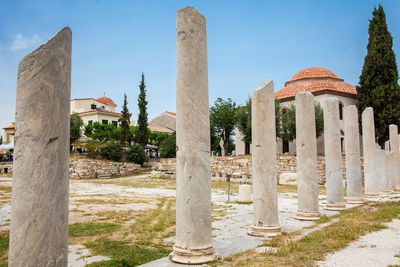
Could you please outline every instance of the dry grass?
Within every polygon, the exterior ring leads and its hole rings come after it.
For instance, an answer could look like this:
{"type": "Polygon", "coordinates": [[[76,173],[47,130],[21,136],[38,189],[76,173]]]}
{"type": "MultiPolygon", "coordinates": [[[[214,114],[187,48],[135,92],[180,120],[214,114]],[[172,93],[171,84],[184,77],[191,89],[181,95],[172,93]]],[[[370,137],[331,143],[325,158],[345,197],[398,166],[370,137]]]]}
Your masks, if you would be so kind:
{"type": "MultiPolygon", "coordinates": [[[[236,266],[315,266],[316,262],[324,259],[325,255],[345,248],[349,243],[370,232],[377,231],[386,227],[383,223],[388,222],[397,217],[400,213],[400,202],[387,202],[377,204],[371,203],[344,211],[335,217],[339,220],[323,228],[298,239],[293,238],[300,233],[283,234],[268,241],[264,245],[278,248],[277,253],[270,253],[260,254],[253,250],[231,256],[221,261],[216,261],[211,265],[236,266]]],[[[331,218],[322,218],[320,223],[331,220],[331,218]]]]}

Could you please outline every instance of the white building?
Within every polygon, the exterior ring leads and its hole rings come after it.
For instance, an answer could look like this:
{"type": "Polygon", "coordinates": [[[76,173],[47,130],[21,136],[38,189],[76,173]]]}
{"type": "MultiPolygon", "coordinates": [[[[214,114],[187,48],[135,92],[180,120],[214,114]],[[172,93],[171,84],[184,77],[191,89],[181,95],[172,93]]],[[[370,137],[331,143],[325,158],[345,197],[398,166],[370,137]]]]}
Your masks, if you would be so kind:
{"type": "MultiPolygon", "coordinates": [[[[324,109],[324,100],[329,97],[337,97],[339,101],[339,108],[340,128],[342,139],[342,152],[344,147],[343,138],[344,140],[344,134],[343,109],[349,105],[354,105],[358,102],[357,97],[357,92],[355,86],[344,82],[344,80],[336,76],[334,73],[327,69],[319,67],[310,67],[302,70],[296,73],[290,80],[285,83],[285,87],[275,92],[275,97],[280,100],[281,105],[283,110],[292,104],[295,104],[295,97],[298,92],[309,92],[313,94],[316,101],[320,103],[322,108],[324,109]]],[[[242,141],[240,132],[237,130],[235,131],[236,143],[235,147],[236,155],[241,155],[250,153],[251,149],[249,145],[247,145],[242,141]]],[[[288,152],[292,153],[296,152],[296,142],[282,142],[282,140],[278,140],[277,145],[277,153],[284,153],[288,152]]],[[[317,154],[324,154],[324,139],[323,134],[317,140],[317,154]]]]}
{"type": "Polygon", "coordinates": [[[119,124],[118,120],[122,117],[121,113],[116,112],[116,105],[113,100],[104,96],[96,99],[92,98],[86,98],[72,99],[70,103],[71,105],[71,113],[74,112],[78,113],[82,119],[85,125],[92,124],[95,122],[106,124],[112,124],[117,128],[119,124]]]}

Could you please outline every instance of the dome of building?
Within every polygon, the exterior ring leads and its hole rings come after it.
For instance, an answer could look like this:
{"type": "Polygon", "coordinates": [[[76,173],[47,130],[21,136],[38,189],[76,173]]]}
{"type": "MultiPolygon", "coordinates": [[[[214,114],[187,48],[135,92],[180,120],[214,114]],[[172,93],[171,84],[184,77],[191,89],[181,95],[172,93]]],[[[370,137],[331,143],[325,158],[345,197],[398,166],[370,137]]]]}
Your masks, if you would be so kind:
{"type": "Polygon", "coordinates": [[[333,72],[325,68],[319,67],[309,67],[311,68],[306,68],[296,73],[290,80],[290,81],[294,81],[303,79],[316,78],[329,78],[341,80],[343,81],[343,79],[338,78],[333,72]]]}
{"type": "Polygon", "coordinates": [[[309,92],[314,94],[318,92],[320,94],[323,92],[334,92],[343,94],[352,97],[356,96],[357,92],[355,86],[344,82],[344,80],[335,75],[333,72],[325,68],[319,67],[309,67],[311,68],[306,68],[296,73],[290,80],[286,82],[284,87],[275,93],[275,97],[281,100],[289,100],[295,97],[297,93],[302,92],[309,92]]]}
{"type": "Polygon", "coordinates": [[[105,104],[109,104],[114,105],[116,106],[115,102],[111,99],[105,96],[101,97],[96,99],[96,100],[105,104]]]}

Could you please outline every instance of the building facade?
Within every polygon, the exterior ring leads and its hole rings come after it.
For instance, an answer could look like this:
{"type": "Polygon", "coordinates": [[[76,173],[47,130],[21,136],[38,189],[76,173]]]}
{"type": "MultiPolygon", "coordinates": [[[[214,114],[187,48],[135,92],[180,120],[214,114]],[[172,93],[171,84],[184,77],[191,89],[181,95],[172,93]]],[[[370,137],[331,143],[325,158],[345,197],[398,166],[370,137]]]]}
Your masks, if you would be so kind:
{"type": "Polygon", "coordinates": [[[106,124],[112,124],[117,128],[119,124],[118,120],[122,117],[121,113],[116,112],[116,105],[113,100],[104,96],[96,99],[92,98],[86,98],[72,99],[70,105],[71,103],[71,113],[75,112],[79,114],[83,121],[85,125],[92,124],[95,122],[106,124]]]}
{"type": "MultiPolygon", "coordinates": [[[[344,108],[350,105],[355,105],[357,102],[357,92],[355,86],[344,82],[344,80],[335,75],[332,71],[321,67],[310,67],[302,70],[296,73],[290,80],[286,82],[284,87],[276,92],[275,93],[275,97],[281,101],[281,112],[292,104],[295,104],[295,97],[298,92],[309,92],[313,94],[316,102],[320,103],[322,108],[324,109],[324,100],[329,97],[337,97],[339,101],[339,109],[340,129],[342,141],[342,148],[344,148],[344,127],[343,114],[344,108]]],[[[277,144],[277,153],[292,153],[296,152],[296,141],[290,142],[285,142],[278,139],[277,144]]],[[[238,155],[248,154],[245,152],[251,152],[251,148],[246,149],[246,145],[241,139],[241,133],[235,128],[236,143],[235,148],[237,156],[238,155]]],[[[324,139],[323,134],[317,140],[317,154],[324,154],[324,139]]]]}
{"type": "Polygon", "coordinates": [[[4,132],[3,139],[3,143],[1,144],[14,144],[15,126],[15,122],[12,122],[11,125],[3,128],[4,132]]]}

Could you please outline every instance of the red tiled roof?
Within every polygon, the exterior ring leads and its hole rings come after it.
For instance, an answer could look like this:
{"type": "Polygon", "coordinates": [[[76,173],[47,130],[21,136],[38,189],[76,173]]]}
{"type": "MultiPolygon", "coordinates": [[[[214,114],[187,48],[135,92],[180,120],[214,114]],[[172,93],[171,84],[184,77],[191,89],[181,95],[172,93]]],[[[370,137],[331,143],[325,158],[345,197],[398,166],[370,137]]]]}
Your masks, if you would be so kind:
{"type": "Polygon", "coordinates": [[[96,99],[96,100],[105,104],[111,104],[116,106],[116,105],[113,100],[105,96],[101,97],[96,99]]]}
{"type": "Polygon", "coordinates": [[[176,113],[171,112],[167,111],[165,112],[171,115],[176,116],[176,113]]]}
{"type": "Polygon", "coordinates": [[[292,77],[290,81],[286,82],[284,87],[275,93],[275,97],[279,99],[284,99],[294,97],[297,93],[302,92],[309,92],[313,93],[326,90],[336,92],[352,95],[357,95],[356,87],[350,84],[343,82],[343,79],[339,78],[332,72],[324,68],[318,67],[313,67],[304,69],[298,72],[292,77]],[[306,86],[297,83],[293,83],[294,81],[303,80],[306,79],[319,79],[306,86]]]}
{"type": "Polygon", "coordinates": [[[296,73],[287,83],[288,83],[299,80],[311,78],[329,78],[336,79],[342,81],[344,80],[338,77],[331,71],[325,68],[319,67],[309,67],[311,68],[306,68],[296,73]]]}

